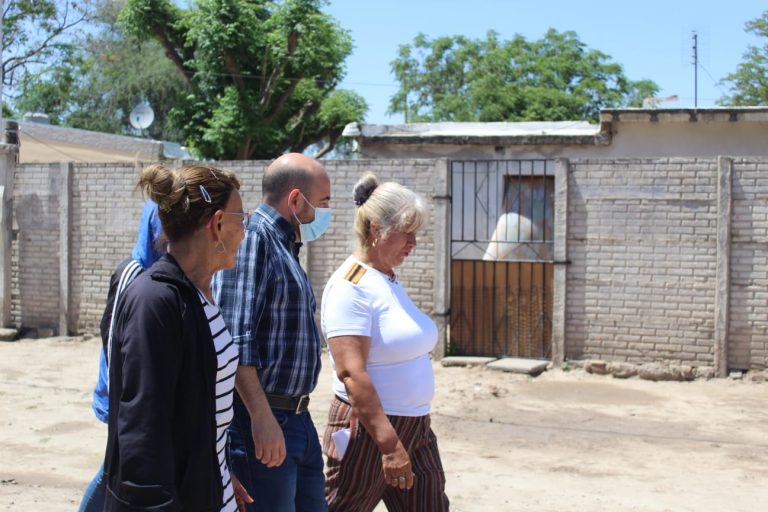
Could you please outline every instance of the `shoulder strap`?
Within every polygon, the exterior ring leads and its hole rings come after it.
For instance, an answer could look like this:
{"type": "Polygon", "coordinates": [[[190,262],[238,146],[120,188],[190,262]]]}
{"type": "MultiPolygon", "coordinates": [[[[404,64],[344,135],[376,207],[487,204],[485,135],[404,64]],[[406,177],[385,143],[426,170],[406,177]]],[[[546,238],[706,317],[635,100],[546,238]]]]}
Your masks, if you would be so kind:
{"type": "MultiPolygon", "coordinates": [[[[131,260],[122,271],[118,284],[113,305],[112,314],[108,333],[107,354],[107,374],[108,376],[111,362],[110,358],[111,354],[113,336],[113,332],[115,324],[115,316],[124,291],[127,287],[144,269],[137,261],[131,260]]],[[[109,389],[109,378],[107,378],[107,389],[109,389]]]]}
{"type": "Polygon", "coordinates": [[[345,274],[343,279],[348,281],[354,284],[357,285],[367,270],[364,266],[358,263],[354,263],[345,274]]]}

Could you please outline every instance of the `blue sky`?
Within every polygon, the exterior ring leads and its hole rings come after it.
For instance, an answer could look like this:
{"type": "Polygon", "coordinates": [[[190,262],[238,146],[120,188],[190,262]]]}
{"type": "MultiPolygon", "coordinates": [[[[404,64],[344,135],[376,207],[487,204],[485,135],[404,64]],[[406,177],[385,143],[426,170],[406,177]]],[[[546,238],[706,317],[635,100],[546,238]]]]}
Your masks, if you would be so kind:
{"type": "Polygon", "coordinates": [[[366,123],[402,123],[402,114],[386,116],[389,99],[397,87],[388,64],[396,57],[398,45],[409,43],[420,32],[432,37],[460,34],[481,39],[489,29],[495,30],[506,40],[519,33],[529,40],[541,38],[550,27],[560,31],[573,30],[587,46],[601,51],[623,66],[626,76],[633,80],[648,78],[660,85],[659,97],[677,95],[680,101],[661,104],[665,107],[692,107],[694,103],[694,81],[690,33],[695,29],[699,36],[698,107],[712,106],[726,91],[715,83],[736,68],[748,46],[763,43],[743,30],[745,22],[759,17],[768,8],[768,4],[755,0],[651,0],[628,2],[617,0],[541,0],[537,1],[503,0],[389,0],[376,2],[363,0],[331,0],[326,10],[351,32],[355,47],[353,54],[347,59],[347,75],[341,87],[354,90],[365,98],[370,107],[366,123]]]}

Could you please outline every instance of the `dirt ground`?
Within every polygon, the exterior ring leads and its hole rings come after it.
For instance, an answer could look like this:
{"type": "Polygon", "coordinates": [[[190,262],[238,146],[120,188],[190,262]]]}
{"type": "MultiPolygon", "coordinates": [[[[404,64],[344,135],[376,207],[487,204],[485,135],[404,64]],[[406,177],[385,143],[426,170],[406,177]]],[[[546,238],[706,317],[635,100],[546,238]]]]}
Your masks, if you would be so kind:
{"type": "MultiPolygon", "coordinates": [[[[448,479],[447,489],[454,511],[729,511],[759,511],[768,509],[768,384],[729,380],[663,383],[593,376],[580,371],[549,371],[534,379],[480,368],[447,368],[434,364],[438,390],[432,417],[448,479]]],[[[75,511],[82,493],[103,457],[106,429],[90,412],[91,393],[96,374],[99,343],[96,339],[54,338],[0,344],[0,510],[75,511]]],[[[322,430],[330,394],[330,376],[327,364],[310,407],[318,427],[322,430]]]]}

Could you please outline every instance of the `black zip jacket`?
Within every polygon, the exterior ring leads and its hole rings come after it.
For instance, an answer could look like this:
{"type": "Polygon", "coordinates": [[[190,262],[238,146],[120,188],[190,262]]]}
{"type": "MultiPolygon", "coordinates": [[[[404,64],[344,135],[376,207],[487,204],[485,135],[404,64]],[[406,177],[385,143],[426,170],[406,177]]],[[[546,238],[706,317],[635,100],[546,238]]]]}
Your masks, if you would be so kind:
{"type": "Polygon", "coordinates": [[[220,511],[222,504],[223,489],[216,450],[215,389],[217,362],[209,326],[196,289],[186,277],[172,256],[166,255],[134,280],[124,293],[117,309],[110,368],[108,440],[105,458],[105,477],[107,481],[106,511],[220,511]]]}

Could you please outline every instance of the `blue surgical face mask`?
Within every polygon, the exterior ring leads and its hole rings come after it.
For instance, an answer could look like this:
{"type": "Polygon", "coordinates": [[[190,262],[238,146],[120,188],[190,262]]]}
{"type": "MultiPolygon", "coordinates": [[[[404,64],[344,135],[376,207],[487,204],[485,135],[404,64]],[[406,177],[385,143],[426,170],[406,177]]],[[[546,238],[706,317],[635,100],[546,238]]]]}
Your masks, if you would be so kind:
{"type": "Polygon", "coordinates": [[[294,215],[299,223],[301,239],[303,243],[314,241],[321,237],[327,230],[331,223],[332,217],[331,208],[320,207],[316,207],[311,204],[302,193],[302,196],[307,204],[315,210],[315,219],[311,222],[306,224],[302,223],[294,213],[294,215]]]}

